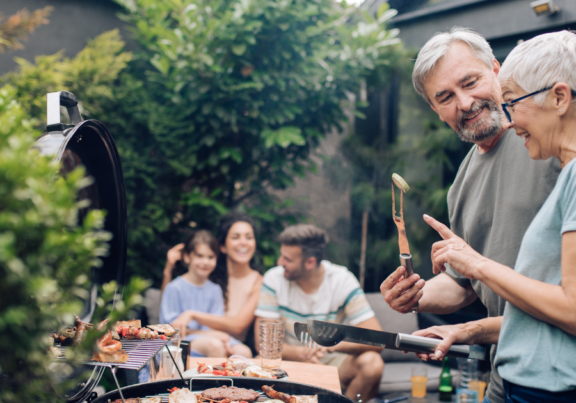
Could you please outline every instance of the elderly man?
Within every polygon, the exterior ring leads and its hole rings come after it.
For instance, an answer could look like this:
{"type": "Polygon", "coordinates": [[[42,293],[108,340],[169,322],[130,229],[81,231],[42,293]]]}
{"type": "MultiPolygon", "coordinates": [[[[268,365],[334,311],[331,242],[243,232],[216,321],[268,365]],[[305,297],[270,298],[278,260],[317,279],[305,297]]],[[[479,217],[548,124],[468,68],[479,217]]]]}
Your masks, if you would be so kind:
{"type": "MultiPolygon", "coordinates": [[[[419,53],[413,73],[413,83],[417,92],[425,98],[435,112],[458,133],[461,140],[475,144],[463,161],[448,195],[449,220],[452,230],[483,256],[510,267],[514,267],[521,242],[526,229],[550,193],[556,181],[560,168],[556,160],[532,161],[507,122],[500,107],[502,102],[501,91],[497,78],[500,67],[485,39],[476,33],[462,28],[454,28],[449,32],[438,34],[429,40],[419,53]]],[[[418,301],[420,312],[444,314],[454,312],[479,298],[487,308],[489,318],[459,325],[429,328],[416,334],[445,339],[434,356],[441,357],[452,343],[492,343],[497,341],[505,302],[486,286],[478,281],[465,279],[448,266],[445,272],[426,282],[416,274],[405,279],[405,268],[400,267],[381,284],[381,291],[387,303],[395,310],[406,314],[418,301]]],[[[493,366],[485,401],[492,403],[505,402],[502,381],[493,366]]],[[[491,352],[492,362],[495,354],[495,345],[491,352]]]]}
{"type": "MultiPolygon", "coordinates": [[[[284,359],[337,366],[341,383],[346,387],[346,395],[355,401],[359,393],[365,401],[375,396],[383,370],[383,362],[379,353],[381,348],[343,342],[332,348],[309,349],[301,344],[294,333],[294,322],[305,322],[309,318],[339,323],[343,322],[360,327],[376,330],[382,330],[356,278],[347,268],[322,259],[328,239],[326,232],[312,225],[300,224],[286,228],[279,236],[281,246],[278,266],[269,270],[265,273],[258,306],[255,314],[257,318],[255,332],[258,340],[258,326],[261,318],[283,319],[285,326],[285,340],[282,354],[284,359]]],[[[260,345],[256,339],[256,346],[260,345]]]]}

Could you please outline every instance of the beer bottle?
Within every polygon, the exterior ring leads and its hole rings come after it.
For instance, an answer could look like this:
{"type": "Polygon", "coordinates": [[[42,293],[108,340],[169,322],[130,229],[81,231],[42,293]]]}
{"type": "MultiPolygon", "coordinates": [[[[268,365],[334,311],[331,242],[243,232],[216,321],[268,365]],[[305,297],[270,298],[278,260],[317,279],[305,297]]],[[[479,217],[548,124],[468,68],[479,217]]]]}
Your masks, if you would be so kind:
{"type": "Polygon", "coordinates": [[[451,374],[450,373],[450,369],[449,358],[445,357],[442,368],[442,373],[441,371],[439,386],[439,401],[446,401],[450,402],[452,399],[452,391],[453,391],[451,374]]]}

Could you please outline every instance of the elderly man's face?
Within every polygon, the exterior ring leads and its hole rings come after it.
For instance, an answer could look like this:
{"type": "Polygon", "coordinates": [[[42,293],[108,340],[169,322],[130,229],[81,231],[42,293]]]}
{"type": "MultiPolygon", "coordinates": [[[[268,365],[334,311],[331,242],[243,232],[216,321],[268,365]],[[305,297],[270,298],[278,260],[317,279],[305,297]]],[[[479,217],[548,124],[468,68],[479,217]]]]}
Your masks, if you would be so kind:
{"type": "Polygon", "coordinates": [[[433,110],[438,113],[442,121],[447,122],[458,134],[463,141],[481,143],[500,134],[505,127],[504,115],[500,108],[501,100],[501,91],[496,76],[500,67],[496,60],[491,70],[486,64],[477,58],[467,44],[460,42],[453,43],[445,56],[438,61],[432,73],[425,84],[426,93],[431,101],[433,110]]]}

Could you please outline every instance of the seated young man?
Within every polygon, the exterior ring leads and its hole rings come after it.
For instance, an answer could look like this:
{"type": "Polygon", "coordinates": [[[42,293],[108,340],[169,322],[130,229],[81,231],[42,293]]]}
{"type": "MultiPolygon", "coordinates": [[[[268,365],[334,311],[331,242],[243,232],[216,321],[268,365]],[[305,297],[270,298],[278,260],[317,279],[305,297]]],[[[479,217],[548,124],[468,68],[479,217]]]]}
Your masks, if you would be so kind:
{"type": "Polygon", "coordinates": [[[258,348],[258,324],[261,319],[282,319],[285,324],[285,337],[283,351],[283,359],[288,360],[338,366],[341,384],[346,388],[346,396],[356,400],[359,393],[365,401],[376,395],[384,364],[380,355],[380,348],[344,342],[330,348],[321,347],[316,349],[311,349],[302,345],[294,333],[294,322],[306,322],[308,318],[352,325],[375,330],[382,330],[355,276],[346,268],[322,259],[328,239],[326,232],[312,225],[300,224],[285,229],[279,236],[281,246],[278,266],[269,270],[265,273],[258,306],[255,314],[257,318],[255,326],[256,347],[258,348]]]}

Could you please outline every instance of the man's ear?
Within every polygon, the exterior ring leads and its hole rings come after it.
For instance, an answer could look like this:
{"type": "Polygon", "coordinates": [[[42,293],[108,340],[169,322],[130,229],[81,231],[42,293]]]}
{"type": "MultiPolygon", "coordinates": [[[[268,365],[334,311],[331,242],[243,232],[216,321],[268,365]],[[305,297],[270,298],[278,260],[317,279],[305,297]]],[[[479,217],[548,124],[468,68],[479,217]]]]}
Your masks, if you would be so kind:
{"type": "Polygon", "coordinates": [[[306,270],[312,270],[316,268],[317,268],[318,264],[316,257],[310,257],[306,259],[304,263],[304,266],[306,270]]]}
{"type": "Polygon", "coordinates": [[[493,61],[493,71],[496,76],[498,75],[501,67],[499,63],[495,58],[493,61]]]}

